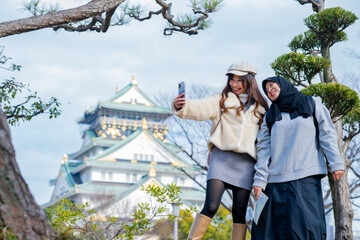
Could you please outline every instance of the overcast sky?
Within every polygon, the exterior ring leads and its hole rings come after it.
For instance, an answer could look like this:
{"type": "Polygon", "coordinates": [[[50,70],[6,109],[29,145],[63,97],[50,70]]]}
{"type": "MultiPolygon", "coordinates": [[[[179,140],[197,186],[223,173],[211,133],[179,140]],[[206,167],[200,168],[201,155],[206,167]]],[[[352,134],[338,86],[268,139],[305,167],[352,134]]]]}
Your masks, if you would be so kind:
{"type": "MultiPolygon", "coordinates": [[[[189,84],[194,83],[201,83],[221,89],[225,83],[225,71],[231,63],[243,60],[251,62],[259,71],[257,78],[259,82],[266,77],[274,75],[269,63],[279,56],[290,51],[286,46],[294,36],[307,31],[302,19],[313,13],[310,5],[301,5],[294,0],[225,0],[222,9],[212,17],[212,27],[196,36],[189,36],[178,33],[170,37],[162,36],[162,28],[165,24],[159,16],[146,22],[133,22],[125,26],[112,28],[106,33],[71,33],[63,31],[56,32],[48,29],[12,36],[0,39],[0,44],[5,46],[5,55],[13,57],[13,62],[24,66],[20,73],[6,73],[2,70],[0,77],[14,76],[17,81],[28,83],[44,100],[54,96],[61,102],[62,116],[50,121],[46,115],[40,116],[31,121],[11,128],[13,141],[22,174],[39,204],[49,201],[53,189],[49,186],[48,181],[57,176],[63,155],[77,151],[81,146],[80,129],[74,119],[82,116],[87,106],[95,105],[98,100],[106,100],[115,94],[116,86],[121,88],[130,83],[132,74],[135,74],[139,87],[151,97],[162,91],[171,92],[175,95],[178,81],[185,81],[189,84]]],[[[335,45],[331,50],[334,72],[341,81],[344,72],[359,72],[359,60],[347,57],[343,52],[349,48],[360,50],[360,20],[346,30],[349,40],[335,45]]],[[[21,11],[23,0],[0,0],[0,22],[28,16],[26,12],[21,11]]],[[[326,7],[339,6],[354,12],[360,18],[360,0],[327,0],[326,7]]],[[[57,0],[63,8],[79,5],[82,1],[72,0],[57,0]]],[[[178,2],[186,2],[183,0],[174,0],[174,8],[178,2]]]]}

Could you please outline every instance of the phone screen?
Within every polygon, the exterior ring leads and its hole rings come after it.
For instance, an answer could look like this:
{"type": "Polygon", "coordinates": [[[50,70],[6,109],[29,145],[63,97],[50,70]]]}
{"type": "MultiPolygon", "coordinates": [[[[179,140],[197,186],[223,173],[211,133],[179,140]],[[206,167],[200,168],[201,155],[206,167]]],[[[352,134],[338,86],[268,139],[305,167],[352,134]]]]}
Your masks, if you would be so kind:
{"type": "MultiPolygon", "coordinates": [[[[179,95],[183,93],[185,93],[185,86],[185,82],[180,82],[178,86],[178,93],[179,95]]],[[[184,94],[183,98],[185,98],[185,94],[184,94]]]]}

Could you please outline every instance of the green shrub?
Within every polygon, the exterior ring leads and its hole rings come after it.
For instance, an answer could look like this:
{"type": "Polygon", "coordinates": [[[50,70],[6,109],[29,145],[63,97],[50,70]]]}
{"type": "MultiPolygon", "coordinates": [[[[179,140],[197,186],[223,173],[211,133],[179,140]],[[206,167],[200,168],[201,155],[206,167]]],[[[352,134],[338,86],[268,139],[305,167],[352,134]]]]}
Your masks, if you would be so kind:
{"type": "Polygon", "coordinates": [[[359,106],[360,102],[357,92],[346,86],[338,83],[319,83],[317,84],[313,84],[305,89],[301,90],[304,94],[313,96],[317,96],[321,98],[326,107],[329,109],[331,117],[334,122],[345,116],[358,106],[359,106]]]}

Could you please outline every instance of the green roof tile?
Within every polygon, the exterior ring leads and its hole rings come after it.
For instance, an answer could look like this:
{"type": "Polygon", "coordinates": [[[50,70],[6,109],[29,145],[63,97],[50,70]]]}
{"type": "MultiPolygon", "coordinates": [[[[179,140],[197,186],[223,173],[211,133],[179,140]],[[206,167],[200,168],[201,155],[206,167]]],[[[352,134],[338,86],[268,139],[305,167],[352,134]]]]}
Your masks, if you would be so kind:
{"type": "Polygon", "coordinates": [[[60,168],[67,183],[69,187],[69,188],[73,188],[75,186],[75,182],[70,172],[70,170],[67,165],[67,163],[63,163],[65,164],[62,164],[60,168]]]}
{"type": "Polygon", "coordinates": [[[82,148],[76,152],[68,154],[69,159],[73,159],[77,157],[81,154],[89,150],[94,147],[99,146],[106,147],[110,147],[114,145],[120,141],[124,141],[122,140],[114,139],[110,139],[102,137],[97,137],[92,139],[92,142],[84,146],[82,146],[82,148]]]}
{"type": "Polygon", "coordinates": [[[137,104],[119,103],[117,103],[105,101],[103,102],[99,102],[99,106],[110,109],[122,110],[126,111],[143,112],[157,113],[164,114],[171,114],[172,112],[171,110],[160,106],[149,106],[137,104]]]}

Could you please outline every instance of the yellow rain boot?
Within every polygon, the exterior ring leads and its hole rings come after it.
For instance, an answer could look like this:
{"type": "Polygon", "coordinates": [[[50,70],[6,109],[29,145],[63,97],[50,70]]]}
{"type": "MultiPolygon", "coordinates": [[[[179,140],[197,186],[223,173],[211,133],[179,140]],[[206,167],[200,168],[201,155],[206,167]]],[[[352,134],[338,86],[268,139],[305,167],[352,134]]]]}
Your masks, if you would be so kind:
{"type": "Polygon", "coordinates": [[[231,240],[245,240],[246,236],[247,228],[246,224],[233,223],[232,234],[231,240]]]}
{"type": "Polygon", "coordinates": [[[192,224],[187,240],[201,240],[207,229],[212,219],[202,214],[198,213],[195,218],[192,224]]]}

